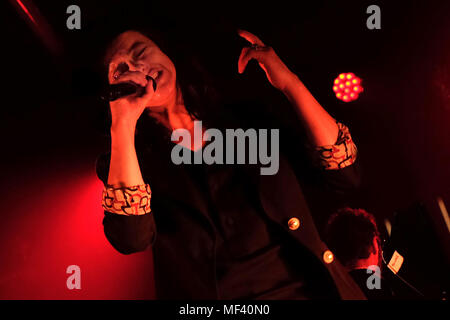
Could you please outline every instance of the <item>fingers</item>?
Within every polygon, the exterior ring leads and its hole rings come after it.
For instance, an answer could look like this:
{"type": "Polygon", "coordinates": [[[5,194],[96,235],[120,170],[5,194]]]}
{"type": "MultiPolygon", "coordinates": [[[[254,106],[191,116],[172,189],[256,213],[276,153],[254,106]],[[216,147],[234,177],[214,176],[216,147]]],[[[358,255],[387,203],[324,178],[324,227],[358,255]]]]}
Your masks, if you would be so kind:
{"type": "Polygon", "coordinates": [[[155,92],[154,87],[154,81],[156,81],[152,78],[150,78],[146,84],[144,94],[138,98],[137,98],[138,100],[143,102],[144,104],[144,106],[146,106],[145,104],[152,98],[155,92]]]}
{"type": "Polygon", "coordinates": [[[244,72],[247,65],[249,61],[253,59],[257,60],[260,64],[261,65],[263,65],[267,54],[267,51],[271,49],[269,47],[265,47],[258,50],[253,49],[255,48],[250,47],[246,47],[242,49],[242,50],[238,60],[238,71],[241,75],[244,72]]]}
{"type": "Polygon", "coordinates": [[[238,30],[238,35],[250,42],[252,45],[256,45],[260,47],[258,50],[252,47],[243,48],[239,57],[238,64],[238,72],[243,73],[248,63],[252,59],[257,59],[260,64],[264,64],[264,59],[266,52],[268,49],[262,41],[255,35],[245,30],[238,30]]]}
{"type": "Polygon", "coordinates": [[[238,32],[239,36],[240,36],[248,41],[252,44],[255,44],[259,46],[265,46],[263,42],[255,35],[245,30],[238,30],[238,32]]]}
{"type": "Polygon", "coordinates": [[[246,47],[242,49],[238,60],[238,73],[241,74],[243,73],[247,65],[249,60],[248,55],[249,50],[252,48],[246,47]]]}
{"type": "Polygon", "coordinates": [[[148,95],[153,95],[155,91],[155,80],[152,78],[150,76],[146,86],[145,87],[145,92],[143,97],[150,96],[148,95]]]}
{"type": "Polygon", "coordinates": [[[135,93],[127,95],[123,97],[117,100],[123,99],[134,105],[145,107],[148,101],[153,97],[155,90],[155,81],[152,77],[146,76],[140,72],[129,72],[131,71],[121,74],[117,79],[113,78],[111,84],[117,84],[131,82],[136,85],[140,86],[135,93]]]}

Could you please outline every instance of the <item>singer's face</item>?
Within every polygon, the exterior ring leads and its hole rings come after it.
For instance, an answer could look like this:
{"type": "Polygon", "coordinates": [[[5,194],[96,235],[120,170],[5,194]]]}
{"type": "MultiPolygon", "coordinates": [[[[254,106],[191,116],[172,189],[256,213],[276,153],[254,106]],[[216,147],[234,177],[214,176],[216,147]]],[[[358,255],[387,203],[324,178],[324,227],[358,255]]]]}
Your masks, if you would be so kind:
{"type": "Polygon", "coordinates": [[[157,82],[157,88],[153,97],[149,103],[148,107],[163,106],[171,102],[176,96],[176,71],[173,62],[160,49],[154,42],[140,33],[135,31],[126,31],[118,36],[113,42],[107,54],[106,58],[109,66],[108,79],[109,83],[120,83],[121,77],[142,86],[146,86],[148,82],[146,76],[152,77],[157,82]]]}

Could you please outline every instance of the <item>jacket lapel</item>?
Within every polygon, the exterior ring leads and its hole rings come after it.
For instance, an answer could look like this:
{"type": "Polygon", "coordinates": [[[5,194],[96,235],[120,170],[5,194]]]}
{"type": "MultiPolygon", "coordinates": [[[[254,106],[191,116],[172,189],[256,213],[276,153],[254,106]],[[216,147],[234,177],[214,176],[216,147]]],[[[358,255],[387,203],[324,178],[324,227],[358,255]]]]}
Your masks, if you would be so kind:
{"type": "Polygon", "coordinates": [[[292,236],[313,251],[316,255],[325,250],[325,246],[320,238],[308,208],[299,184],[293,171],[285,159],[280,156],[280,164],[278,173],[274,175],[265,175],[260,177],[260,197],[262,205],[267,215],[274,221],[282,225],[285,230],[292,236]],[[296,230],[289,230],[288,221],[292,218],[296,218],[300,220],[300,227],[296,230]]]}
{"type": "Polygon", "coordinates": [[[260,181],[260,194],[261,202],[266,213],[270,219],[282,225],[287,232],[310,250],[319,259],[329,272],[333,278],[340,295],[342,299],[351,299],[365,300],[365,297],[361,290],[342,266],[336,258],[334,262],[327,264],[323,263],[322,256],[327,247],[320,237],[308,208],[299,184],[293,171],[286,160],[280,156],[280,166],[277,174],[270,176],[261,176],[260,181]],[[295,230],[290,230],[288,224],[289,219],[296,216],[300,221],[300,227],[295,230]]]}

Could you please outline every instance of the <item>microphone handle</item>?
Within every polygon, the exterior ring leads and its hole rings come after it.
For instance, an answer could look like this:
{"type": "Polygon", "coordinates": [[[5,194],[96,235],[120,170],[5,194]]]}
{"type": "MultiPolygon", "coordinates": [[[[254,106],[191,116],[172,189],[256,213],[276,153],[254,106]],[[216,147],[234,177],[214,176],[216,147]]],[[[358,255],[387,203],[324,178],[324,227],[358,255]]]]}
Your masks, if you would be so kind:
{"type": "MultiPolygon", "coordinates": [[[[125,83],[114,84],[109,86],[105,92],[101,96],[102,99],[108,101],[114,101],[120,98],[137,93],[139,97],[145,92],[145,88],[130,82],[123,82],[125,83]]],[[[153,81],[153,88],[156,92],[156,82],[152,77],[146,76],[153,81]]]]}

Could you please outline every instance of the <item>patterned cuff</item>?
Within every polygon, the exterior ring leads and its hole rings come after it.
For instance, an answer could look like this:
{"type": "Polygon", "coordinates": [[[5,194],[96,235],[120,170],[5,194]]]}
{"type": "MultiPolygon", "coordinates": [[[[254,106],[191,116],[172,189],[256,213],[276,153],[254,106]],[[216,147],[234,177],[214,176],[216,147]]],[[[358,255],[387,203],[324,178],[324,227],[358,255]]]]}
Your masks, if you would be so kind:
{"type": "Polygon", "coordinates": [[[337,170],[342,169],[354,163],[356,159],[357,153],[357,148],[353,141],[348,128],[341,123],[337,122],[339,130],[337,142],[333,145],[328,145],[317,147],[315,149],[315,156],[317,164],[321,167],[326,170],[337,170]]]}
{"type": "Polygon", "coordinates": [[[102,195],[102,206],[104,210],[112,213],[124,215],[143,215],[151,212],[150,206],[151,194],[151,190],[149,184],[145,184],[136,186],[115,188],[111,186],[105,186],[102,195]]]}

